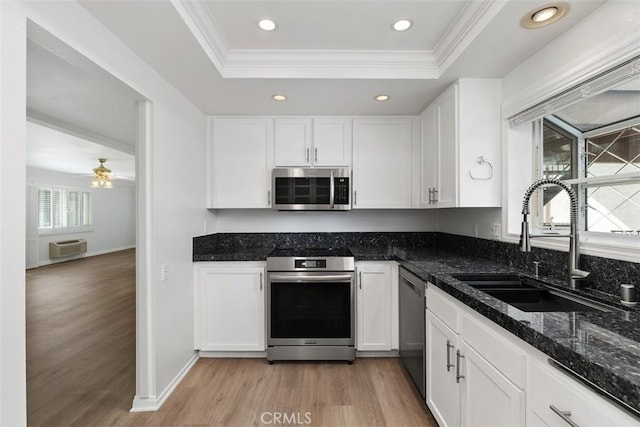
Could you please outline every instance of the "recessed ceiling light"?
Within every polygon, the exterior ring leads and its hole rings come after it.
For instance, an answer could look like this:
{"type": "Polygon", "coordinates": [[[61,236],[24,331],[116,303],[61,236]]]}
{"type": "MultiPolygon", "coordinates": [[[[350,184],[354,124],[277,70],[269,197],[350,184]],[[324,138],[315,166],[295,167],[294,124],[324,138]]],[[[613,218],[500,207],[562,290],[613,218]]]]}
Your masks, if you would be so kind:
{"type": "Polygon", "coordinates": [[[276,28],[276,24],[273,20],[265,18],[259,21],[258,25],[262,30],[267,31],[271,31],[275,29],[276,28]]]}
{"type": "Polygon", "coordinates": [[[531,19],[535,22],[543,22],[548,20],[558,13],[558,8],[554,6],[552,7],[547,7],[543,9],[537,11],[532,15],[531,19]]]}
{"type": "Polygon", "coordinates": [[[375,100],[380,101],[386,101],[390,99],[390,97],[389,95],[381,94],[382,95],[377,95],[375,98],[375,100]]]}
{"type": "Polygon", "coordinates": [[[409,29],[412,25],[411,21],[407,19],[400,19],[393,24],[393,29],[396,31],[405,31],[409,29]]]}
{"type": "Polygon", "coordinates": [[[556,22],[566,15],[570,7],[568,3],[560,2],[558,3],[551,3],[535,9],[529,12],[521,19],[520,24],[523,27],[529,29],[533,29],[548,25],[552,23],[556,22]]]}
{"type": "Polygon", "coordinates": [[[283,101],[287,100],[287,97],[284,95],[280,94],[276,94],[271,97],[276,101],[283,101]]]}

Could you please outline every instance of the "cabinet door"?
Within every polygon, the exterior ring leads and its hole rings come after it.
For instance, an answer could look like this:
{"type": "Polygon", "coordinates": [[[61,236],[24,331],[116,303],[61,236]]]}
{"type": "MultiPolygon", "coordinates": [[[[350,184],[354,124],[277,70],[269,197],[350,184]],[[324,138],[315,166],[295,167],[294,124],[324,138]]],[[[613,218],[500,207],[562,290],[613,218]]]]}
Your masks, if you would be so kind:
{"type": "Polygon", "coordinates": [[[275,119],[274,156],[274,162],[275,166],[280,167],[310,166],[312,161],[311,144],[311,119],[293,118],[295,119],[275,119]]]}
{"type": "Polygon", "coordinates": [[[271,165],[268,161],[272,151],[273,137],[273,129],[272,120],[255,118],[212,118],[209,123],[208,182],[209,189],[207,208],[270,208],[270,185],[271,165]]]}
{"type": "Polygon", "coordinates": [[[461,359],[461,372],[464,377],[460,381],[462,394],[461,399],[461,426],[512,427],[525,425],[525,393],[506,378],[485,359],[463,341],[460,353],[465,357],[461,359]]]}
{"type": "Polygon", "coordinates": [[[315,166],[340,166],[351,167],[352,128],[350,119],[332,118],[319,118],[313,120],[313,140],[312,161],[315,166]]]}
{"type": "Polygon", "coordinates": [[[631,416],[563,372],[551,367],[546,361],[546,355],[540,360],[531,359],[530,372],[530,383],[527,392],[527,405],[528,409],[527,425],[561,427],[570,425],[561,417],[565,417],[581,427],[616,426],[636,426],[640,425],[637,419],[631,416]],[[565,412],[561,416],[558,412],[565,412]],[[554,411],[552,407],[558,411],[554,411]]]}
{"type": "Polygon", "coordinates": [[[201,267],[198,276],[198,287],[196,291],[196,349],[212,351],[265,351],[265,320],[264,267],[244,267],[240,265],[225,267],[201,267]]]}
{"type": "Polygon", "coordinates": [[[457,85],[453,85],[442,94],[436,102],[438,129],[438,162],[436,179],[437,183],[437,207],[455,207],[457,203],[457,187],[458,165],[457,158],[458,154],[457,149],[457,85]]]}
{"type": "Polygon", "coordinates": [[[354,181],[353,208],[412,208],[412,153],[414,133],[412,119],[355,119],[354,124],[354,145],[353,152],[354,156],[353,177],[354,181]]]}
{"type": "Polygon", "coordinates": [[[438,133],[437,110],[435,104],[431,104],[421,115],[421,121],[422,131],[420,169],[421,167],[420,208],[433,208],[437,207],[434,192],[437,188],[438,158],[439,154],[438,147],[438,133]]]}
{"type": "Polygon", "coordinates": [[[386,263],[366,262],[357,264],[357,331],[356,348],[361,351],[372,350],[384,351],[391,350],[392,342],[391,302],[392,298],[391,267],[386,263]]]}
{"type": "Polygon", "coordinates": [[[427,367],[426,372],[427,394],[427,404],[440,427],[456,427],[460,425],[460,385],[456,381],[456,352],[458,345],[458,336],[435,316],[431,311],[427,310],[426,338],[427,342],[427,367]]]}

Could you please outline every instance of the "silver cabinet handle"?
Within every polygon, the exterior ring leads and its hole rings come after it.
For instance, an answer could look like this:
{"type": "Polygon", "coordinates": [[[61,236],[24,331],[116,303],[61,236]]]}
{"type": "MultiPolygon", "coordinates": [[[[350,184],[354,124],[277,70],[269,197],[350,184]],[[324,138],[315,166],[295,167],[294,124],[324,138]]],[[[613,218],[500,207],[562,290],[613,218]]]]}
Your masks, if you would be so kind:
{"type": "Polygon", "coordinates": [[[429,188],[429,200],[428,202],[429,204],[433,204],[434,203],[433,198],[433,188],[429,188]]]}
{"type": "Polygon", "coordinates": [[[354,191],[354,203],[352,204],[357,205],[357,191],[354,191]]]}
{"type": "Polygon", "coordinates": [[[459,383],[460,381],[460,379],[464,379],[465,378],[464,376],[460,374],[460,359],[464,358],[464,357],[460,352],[460,350],[457,350],[456,353],[456,382],[459,383]]]}
{"type": "Polygon", "coordinates": [[[310,149],[308,148],[306,148],[306,163],[309,163],[310,159],[310,149]]]}
{"type": "Polygon", "coordinates": [[[318,161],[318,149],[316,146],[314,149],[314,163],[317,163],[318,161]]]}
{"type": "Polygon", "coordinates": [[[455,347],[449,342],[451,341],[447,340],[446,345],[447,346],[446,353],[446,364],[447,372],[449,372],[452,366],[453,368],[454,364],[451,363],[450,356],[450,350],[455,347]]]}
{"type": "Polygon", "coordinates": [[[260,272],[260,289],[262,292],[263,288],[263,272],[260,272]]]}
{"type": "Polygon", "coordinates": [[[268,190],[268,206],[271,206],[271,192],[272,191],[268,190]]]}
{"type": "Polygon", "coordinates": [[[359,274],[359,288],[362,289],[362,272],[357,273],[359,274]]]}
{"type": "Polygon", "coordinates": [[[568,424],[573,427],[579,427],[579,425],[574,422],[570,417],[571,417],[571,412],[569,411],[562,411],[553,405],[550,405],[549,408],[568,424]]]}

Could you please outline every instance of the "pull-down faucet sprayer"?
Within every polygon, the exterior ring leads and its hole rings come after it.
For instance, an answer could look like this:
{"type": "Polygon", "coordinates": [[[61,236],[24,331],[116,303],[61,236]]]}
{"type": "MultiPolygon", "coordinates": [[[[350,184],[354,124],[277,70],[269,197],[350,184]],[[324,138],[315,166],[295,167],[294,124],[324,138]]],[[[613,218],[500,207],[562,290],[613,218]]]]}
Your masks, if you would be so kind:
{"type": "Polygon", "coordinates": [[[568,276],[567,278],[568,284],[574,290],[578,280],[588,277],[590,273],[579,269],[579,260],[580,256],[579,245],[579,237],[577,229],[578,223],[578,207],[577,196],[574,190],[568,185],[557,179],[541,179],[532,183],[525,193],[523,203],[522,210],[523,218],[519,245],[521,252],[531,252],[531,238],[542,237],[569,237],[569,245],[568,276]],[[528,218],[529,212],[529,204],[531,196],[538,187],[552,185],[559,186],[567,192],[570,198],[570,235],[530,235],[529,230],[528,218]]]}

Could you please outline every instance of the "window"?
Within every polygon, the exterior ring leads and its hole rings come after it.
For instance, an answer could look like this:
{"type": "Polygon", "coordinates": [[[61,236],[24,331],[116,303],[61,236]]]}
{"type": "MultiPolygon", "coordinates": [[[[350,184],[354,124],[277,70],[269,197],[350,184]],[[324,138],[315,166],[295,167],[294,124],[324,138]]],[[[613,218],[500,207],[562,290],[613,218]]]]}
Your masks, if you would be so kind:
{"type": "MultiPolygon", "coordinates": [[[[578,128],[560,120],[558,114],[545,117],[542,123],[542,138],[540,176],[547,178],[557,178],[573,185],[578,193],[581,206],[581,230],[592,232],[640,235],[640,116],[613,125],[595,128],[587,126],[584,133],[578,128]]],[[[541,211],[539,215],[541,226],[547,229],[568,226],[569,200],[565,192],[555,187],[546,187],[540,197],[541,211]]]]}
{"type": "Polygon", "coordinates": [[[92,221],[91,206],[91,196],[90,192],[57,187],[40,187],[38,190],[38,218],[39,230],[42,232],[52,232],[91,226],[92,221]]]}

